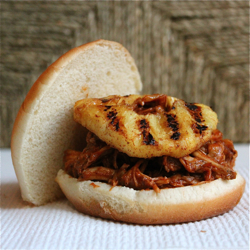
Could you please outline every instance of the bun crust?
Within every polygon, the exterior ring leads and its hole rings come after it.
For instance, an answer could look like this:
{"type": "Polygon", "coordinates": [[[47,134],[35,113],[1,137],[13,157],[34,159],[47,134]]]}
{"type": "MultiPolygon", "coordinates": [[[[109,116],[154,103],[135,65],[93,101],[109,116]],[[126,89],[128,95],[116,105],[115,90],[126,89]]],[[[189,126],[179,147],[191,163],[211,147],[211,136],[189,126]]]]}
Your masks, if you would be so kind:
{"type": "Polygon", "coordinates": [[[138,191],[130,188],[118,186],[111,188],[111,185],[95,181],[85,181],[79,182],[62,170],[59,170],[56,180],[68,199],[75,207],[78,211],[89,215],[124,222],[140,224],[166,224],[187,222],[200,220],[219,215],[228,211],[235,207],[240,200],[244,191],[245,185],[245,181],[242,176],[238,173],[236,179],[227,181],[219,179],[209,183],[172,189],[164,189],[158,194],[151,190],[146,190],[138,191]]]}
{"type": "Polygon", "coordinates": [[[51,201],[55,200],[63,195],[58,185],[54,180],[59,169],[63,167],[63,151],[69,148],[76,149],[83,140],[85,130],[73,120],[73,108],[76,101],[88,97],[100,97],[111,94],[134,94],[139,92],[142,86],[139,73],[133,59],[127,50],[119,43],[103,40],[99,40],[78,47],[71,50],[62,56],[45,70],[45,72],[39,77],[30,90],[25,99],[17,115],[12,132],[11,145],[12,160],[20,186],[23,199],[36,205],[41,205],[51,201]],[[117,82],[120,83],[118,87],[117,82]]]}

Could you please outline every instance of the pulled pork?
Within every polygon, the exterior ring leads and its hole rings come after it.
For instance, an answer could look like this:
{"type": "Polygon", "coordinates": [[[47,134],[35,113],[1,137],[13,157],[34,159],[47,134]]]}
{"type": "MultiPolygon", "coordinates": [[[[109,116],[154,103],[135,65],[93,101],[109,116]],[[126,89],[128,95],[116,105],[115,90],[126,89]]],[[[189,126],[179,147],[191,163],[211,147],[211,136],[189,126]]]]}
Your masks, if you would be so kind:
{"type": "Polygon", "coordinates": [[[81,152],[70,150],[65,151],[64,160],[66,172],[80,181],[89,180],[96,180],[105,182],[115,186],[119,185],[129,187],[137,190],[148,189],[152,189],[156,192],[160,192],[161,188],[172,188],[198,184],[205,181],[212,181],[219,178],[227,180],[236,178],[236,173],[233,169],[237,155],[237,151],[234,148],[232,141],[226,139],[222,139],[222,134],[219,130],[215,130],[212,135],[211,140],[204,145],[198,150],[187,156],[178,159],[173,157],[165,156],[148,159],[133,158],[112,148],[102,141],[93,133],[89,132],[86,139],[87,145],[85,149],[81,152]]]}

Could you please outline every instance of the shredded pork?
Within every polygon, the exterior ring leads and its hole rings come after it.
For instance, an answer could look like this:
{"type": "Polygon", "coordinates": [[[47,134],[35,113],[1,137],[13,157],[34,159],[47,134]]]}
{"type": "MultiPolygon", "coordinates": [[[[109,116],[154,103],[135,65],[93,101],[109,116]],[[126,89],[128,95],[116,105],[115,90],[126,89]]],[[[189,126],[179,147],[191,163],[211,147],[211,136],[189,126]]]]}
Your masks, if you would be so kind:
{"type": "Polygon", "coordinates": [[[233,169],[237,155],[237,151],[234,148],[232,141],[228,140],[222,138],[222,134],[219,130],[215,130],[212,135],[211,140],[204,145],[198,150],[189,155],[178,159],[168,156],[157,157],[149,159],[143,159],[130,157],[109,146],[95,135],[89,131],[86,139],[87,145],[85,149],[81,152],[70,150],[65,151],[64,160],[66,172],[80,181],[89,180],[96,180],[105,182],[115,186],[119,185],[129,187],[138,190],[152,189],[156,192],[160,192],[161,188],[169,188],[180,187],[190,185],[195,185],[205,181],[207,182],[220,178],[227,180],[236,178],[236,173],[233,169]]]}

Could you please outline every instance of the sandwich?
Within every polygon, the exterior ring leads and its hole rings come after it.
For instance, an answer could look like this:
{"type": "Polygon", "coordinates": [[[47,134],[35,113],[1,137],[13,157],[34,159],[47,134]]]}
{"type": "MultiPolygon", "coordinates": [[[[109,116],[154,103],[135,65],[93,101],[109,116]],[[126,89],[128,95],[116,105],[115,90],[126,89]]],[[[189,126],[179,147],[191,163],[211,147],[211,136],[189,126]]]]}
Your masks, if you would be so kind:
{"type": "Polygon", "coordinates": [[[187,102],[164,94],[139,95],[142,85],[139,73],[133,59],[127,50],[119,43],[103,40],[98,40],[72,49],[49,66],[33,85],[21,106],[14,124],[11,141],[11,152],[13,164],[20,187],[23,200],[38,207],[66,196],[78,211],[88,215],[130,223],[145,224],[163,224],[196,221],[225,213],[237,205],[244,191],[245,181],[234,169],[237,153],[231,140],[223,139],[222,134],[217,128],[217,117],[215,112],[205,105],[187,102]]]}
{"type": "Polygon", "coordinates": [[[160,224],[177,223],[201,220],[227,212],[238,203],[244,191],[245,181],[234,169],[237,154],[232,141],[223,138],[222,134],[217,128],[217,115],[211,108],[203,104],[189,103],[179,99],[162,94],[152,95],[132,95],[122,96],[114,95],[101,98],[89,98],[77,101],[74,107],[74,120],[87,129],[86,144],[82,151],[66,150],[64,156],[64,168],[58,172],[56,180],[69,201],[73,204],[78,211],[94,216],[130,223],[147,224],[160,224]]]}

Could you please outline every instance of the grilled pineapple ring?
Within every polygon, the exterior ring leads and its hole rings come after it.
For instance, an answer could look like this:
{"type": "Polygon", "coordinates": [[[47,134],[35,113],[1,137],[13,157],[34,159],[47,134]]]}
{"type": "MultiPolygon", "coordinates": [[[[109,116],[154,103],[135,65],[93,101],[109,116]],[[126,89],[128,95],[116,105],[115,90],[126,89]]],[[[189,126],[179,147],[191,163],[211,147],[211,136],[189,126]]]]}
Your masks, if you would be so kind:
{"type": "Polygon", "coordinates": [[[179,158],[189,154],[201,147],[210,137],[213,130],[215,130],[218,122],[216,113],[212,111],[210,107],[200,104],[187,103],[182,100],[164,95],[147,95],[143,96],[137,95],[131,95],[127,96],[110,96],[100,99],[95,98],[89,99],[84,99],[76,102],[74,110],[74,119],[79,123],[95,134],[107,144],[132,157],[145,158],[149,158],[167,155],[172,157],[179,158]]]}

